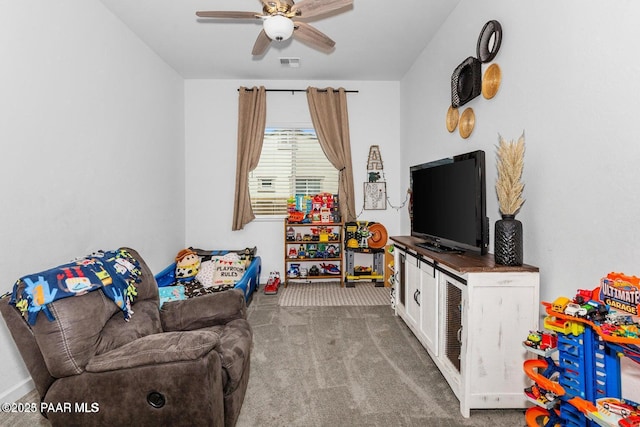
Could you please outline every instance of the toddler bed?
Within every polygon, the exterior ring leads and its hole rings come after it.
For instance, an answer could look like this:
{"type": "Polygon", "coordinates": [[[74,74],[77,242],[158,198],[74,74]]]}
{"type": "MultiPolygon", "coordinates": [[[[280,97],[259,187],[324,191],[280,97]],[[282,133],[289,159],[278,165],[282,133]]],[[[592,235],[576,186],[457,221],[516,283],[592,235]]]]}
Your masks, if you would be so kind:
{"type": "Polygon", "coordinates": [[[160,305],[168,301],[181,300],[201,295],[232,289],[239,289],[243,292],[247,305],[250,304],[253,294],[259,287],[261,268],[261,258],[256,255],[257,247],[238,250],[210,250],[198,249],[190,247],[179,252],[176,257],[176,261],[154,276],[159,287],[160,305]]]}

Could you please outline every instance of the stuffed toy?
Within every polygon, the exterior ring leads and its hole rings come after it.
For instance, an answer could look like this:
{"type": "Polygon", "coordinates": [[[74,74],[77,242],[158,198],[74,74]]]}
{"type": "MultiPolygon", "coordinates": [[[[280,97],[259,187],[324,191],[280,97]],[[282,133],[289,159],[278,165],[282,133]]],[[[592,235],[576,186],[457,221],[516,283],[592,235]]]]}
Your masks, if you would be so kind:
{"type": "Polygon", "coordinates": [[[177,280],[182,283],[186,282],[190,282],[196,278],[200,265],[200,258],[192,249],[182,249],[177,255],[175,259],[176,263],[175,275],[177,280]]]}

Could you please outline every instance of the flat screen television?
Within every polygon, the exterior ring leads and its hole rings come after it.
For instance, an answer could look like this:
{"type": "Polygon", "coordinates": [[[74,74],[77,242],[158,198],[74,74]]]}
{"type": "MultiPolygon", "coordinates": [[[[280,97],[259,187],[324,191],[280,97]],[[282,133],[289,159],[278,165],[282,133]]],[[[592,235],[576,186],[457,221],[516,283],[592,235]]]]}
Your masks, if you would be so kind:
{"type": "Polygon", "coordinates": [[[412,195],[412,210],[411,235],[425,241],[419,245],[433,251],[444,252],[475,252],[483,255],[487,253],[489,241],[489,228],[486,213],[486,190],[485,153],[479,150],[435,161],[412,166],[410,172],[412,195]]]}

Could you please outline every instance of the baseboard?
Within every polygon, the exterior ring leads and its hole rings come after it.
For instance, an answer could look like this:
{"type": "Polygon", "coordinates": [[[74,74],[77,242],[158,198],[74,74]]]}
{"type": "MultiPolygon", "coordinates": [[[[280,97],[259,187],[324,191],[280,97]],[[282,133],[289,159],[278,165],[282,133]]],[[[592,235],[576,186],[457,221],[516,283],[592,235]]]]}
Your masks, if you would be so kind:
{"type": "Polygon", "coordinates": [[[30,377],[25,379],[10,389],[5,391],[0,394],[0,402],[14,402],[18,400],[33,390],[35,386],[31,378],[30,377]]]}

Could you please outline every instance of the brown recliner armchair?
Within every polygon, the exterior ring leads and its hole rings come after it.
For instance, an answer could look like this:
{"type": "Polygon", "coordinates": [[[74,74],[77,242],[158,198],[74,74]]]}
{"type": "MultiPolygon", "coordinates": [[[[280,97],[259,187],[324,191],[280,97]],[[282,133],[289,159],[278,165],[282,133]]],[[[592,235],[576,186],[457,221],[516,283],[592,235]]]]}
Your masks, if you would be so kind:
{"type": "Polygon", "coordinates": [[[231,290],[186,300],[166,303],[159,309],[158,289],[153,274],[137,252],[128,248],[123,248],[139,261],[141,274],[136,297],[131,307],[134,314],[128,322],[124,320],[122,311],[99,290],[75,297],[56,300],[46,306],[56,319],[51,322],[40,312],[35,323],[31,326],[7,298],[0,299],[0,310],[35,384],[42,401],[38,406],[53,425],[172,425],[234,426],[237,421],[249,379],[252,330],[246,319],[246,306],[242,291],[231,290]]]}

